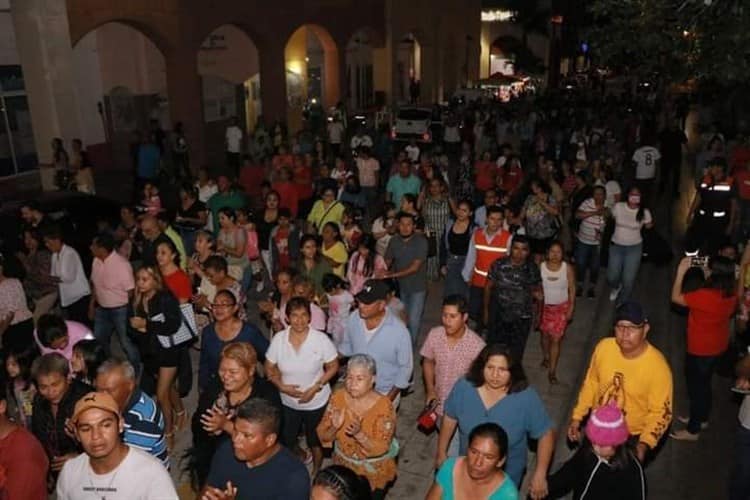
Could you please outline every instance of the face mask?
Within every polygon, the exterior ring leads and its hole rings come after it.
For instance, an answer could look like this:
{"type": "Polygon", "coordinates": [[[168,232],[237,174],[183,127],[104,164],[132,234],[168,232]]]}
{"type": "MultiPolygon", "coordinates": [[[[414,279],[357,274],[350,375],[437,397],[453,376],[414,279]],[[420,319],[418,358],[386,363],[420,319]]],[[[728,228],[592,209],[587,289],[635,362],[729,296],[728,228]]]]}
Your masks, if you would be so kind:
{"type": "Polygon", "coordinates": [[[640,204],[641,198],[641,196],[639,195],[629,195],[628,199],[629,203],[633,205],[636,205],[640,204]]]}

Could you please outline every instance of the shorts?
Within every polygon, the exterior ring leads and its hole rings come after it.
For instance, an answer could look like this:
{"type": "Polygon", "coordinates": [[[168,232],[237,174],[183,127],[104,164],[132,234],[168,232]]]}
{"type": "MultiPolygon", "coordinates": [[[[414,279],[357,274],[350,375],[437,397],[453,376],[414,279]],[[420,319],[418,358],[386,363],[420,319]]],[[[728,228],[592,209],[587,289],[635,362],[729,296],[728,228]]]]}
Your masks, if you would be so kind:
{"type": "Polygon", "coordinates": [[[283,444],[289,449],[293,449],[297,447],[297,439],[301,426],[304,426],[304,433],[308,447],[320,447],[321,443],[317,434],[317,427],[321,420],[325,412],[327,405],[323,405],[321,408],[312,410],[298,410],[282,405],[282,432],[281,430],[283,444]]]}
{"type": "Polygon", "coordinates": [[[164,368],[179,367],[182,351],[188,347],[188,343],[180,346],[169,348],[159,347],[157,354],[157,364],[159,368],[164,368]]]}
{"type": "Polygon", "coordinates": [[[563,337],[568,324],[567,315],[569,308],[569,302],[559,304],[550,305],[544,304],[539,329],[542,334],[558,340],[563,337]]]}

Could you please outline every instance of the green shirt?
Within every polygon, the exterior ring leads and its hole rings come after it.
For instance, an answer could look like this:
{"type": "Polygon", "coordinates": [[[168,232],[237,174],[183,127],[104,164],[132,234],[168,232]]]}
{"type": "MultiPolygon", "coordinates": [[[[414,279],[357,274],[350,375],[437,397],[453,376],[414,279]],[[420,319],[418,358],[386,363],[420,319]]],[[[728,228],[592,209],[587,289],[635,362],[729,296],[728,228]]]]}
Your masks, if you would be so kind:
{"type": "MultiPolygon", "coordinates": [[[[442,490],[442,500],[454,500],[454,486],[453,482],[454,470],[457,461],[457,457],[449,457],[443,464],[438,471],[435,480],[442,490]]],[[[518,500],[518,490],[510,477],[506,475],[502,483],[488,498],[488,500],[518,500]]]]}
{"type": "Polygon", "coordinates": [[[244,195],[236,190],[231,190],[226,193],[218,192],[211,197],[206,204],[211,213],[213,224],[214,233],[218,234],[220,228],[218,218],[218,213],[221,208],[227,207],[235,210],[246,206],[244,195]]]}

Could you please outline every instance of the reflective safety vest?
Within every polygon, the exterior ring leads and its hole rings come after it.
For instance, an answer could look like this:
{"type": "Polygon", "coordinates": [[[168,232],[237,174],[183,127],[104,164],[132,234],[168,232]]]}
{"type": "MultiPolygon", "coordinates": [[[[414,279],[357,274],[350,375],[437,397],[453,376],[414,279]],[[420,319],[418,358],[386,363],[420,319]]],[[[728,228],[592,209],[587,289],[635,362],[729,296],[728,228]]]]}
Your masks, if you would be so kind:
{"type": "Polygon", "coordinates": [[[731,202],[733,195],[733,178],[729,177],[719,182],[714,182],[711,176],[705,176],[700,184],[699,188],[701,199],[701,203],[698,209],[698,215],[704,217],[719,219],[730,216],[731,202]]]}
{"type": "Polygon", "coordinates": [[[477,229],[474,233],[473,238],[476,251],[476,259],[472,274],[471,281],[472,286],[484,288],[486,285],[488,272],[490,267],[494,261],[507,255],[512,234],[508,231],[502,230],[495,234],[491,241],[487,240],[485,230],[481,229],[477,229]]]}

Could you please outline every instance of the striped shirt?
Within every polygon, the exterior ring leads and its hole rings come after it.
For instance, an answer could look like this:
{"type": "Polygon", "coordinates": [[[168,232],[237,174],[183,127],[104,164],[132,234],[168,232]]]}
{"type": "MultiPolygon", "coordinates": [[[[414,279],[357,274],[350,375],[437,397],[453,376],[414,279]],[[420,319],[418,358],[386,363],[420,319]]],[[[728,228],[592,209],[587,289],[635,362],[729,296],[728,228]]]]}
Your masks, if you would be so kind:
{"type": "MultiPolygon", "coordinates": [[[[602,234],[604,230],[606,221],[604,215],[593,215],[582,219],[581,219],[577,237],[582,242],[589,245],[600,245],[602,234]]],[[[582,203],[578,210],[585,212],[594,212],[598,209],[593,198],[589,198],[582,203]]]]}
{"type": "Polygon", "coordinates": [[[139,389],[136,389],[129,402],[127,408],[124,412],[124,442],[132,447],[143,450],[158,459],[168,470],[170,465],[168,452],[164,435],[165,424],[162,413],[155,401],[149,396],[139,389]]]}

